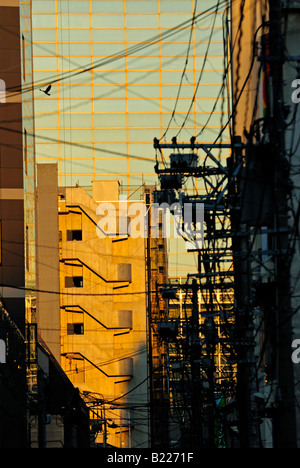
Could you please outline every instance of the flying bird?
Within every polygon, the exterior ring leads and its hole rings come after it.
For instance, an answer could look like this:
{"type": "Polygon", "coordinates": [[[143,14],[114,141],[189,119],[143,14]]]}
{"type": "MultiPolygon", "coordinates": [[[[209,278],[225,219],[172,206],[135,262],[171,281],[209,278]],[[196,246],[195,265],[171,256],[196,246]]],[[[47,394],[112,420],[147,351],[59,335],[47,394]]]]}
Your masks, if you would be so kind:
{"type": "Polygon", "coordinates": [[[52,85],[49,85],[46,90],[44,90],[40,89],[40,91],[44,92],[46,95],[50,96],[50,94],[51,96],[50,91],[52,87],[52,85]]]}

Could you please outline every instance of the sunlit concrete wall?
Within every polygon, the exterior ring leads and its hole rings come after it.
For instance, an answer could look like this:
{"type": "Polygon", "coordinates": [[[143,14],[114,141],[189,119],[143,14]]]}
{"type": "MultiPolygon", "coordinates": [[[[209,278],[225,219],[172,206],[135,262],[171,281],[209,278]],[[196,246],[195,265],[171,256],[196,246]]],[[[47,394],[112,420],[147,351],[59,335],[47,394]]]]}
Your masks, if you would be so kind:
{"type": "Polygon", "coordinates": [[[145,242],[144,238],[134,239],[125,235],[118,238],[114,236],[100,239],[97,233],[97,224],[101,218],[96,214],[100,199],[113,202],[117,209],[119,194],[119,182],[116,180],[103,185],[102,181],[94,183],[94,198],[81,188],[66,188],[59,202],[61,321],[61,365],[72,382],[86,393],[87,400],[96,399],[112,403],[104,405],[100,402],[94,407],[100,418],[107,420],[107,442],[103,430],[97,441],[123,447],[144,446],[148,444],[147,413],[147,326],[146,297],[145,242]],[[140,408],[133,410],[129,408],[134,404],[140,408]],[[116,427],[110,427],[113,422],[116,427]]]}
{"type": "Polygon", "coordinates": [[[263,22],[268,20],[268,2],[265,0],[246,0],[245,2],[241,1],[233,1],[232,4],[232,89],[234,116],[233,122],[236,135],[243,137],[245,128],[248,132],[253,117],[256,118],[262,111],[262,98],[261,87],[257,90],[259,79],[260,62],[257,59],[259,51],[259,45],[261,36],[269,31],[266,27],[260,27],[263,22]],[[255,106],[257,102],[257,112],[253,115],[253,110],[255,106]],[[246,79],[251,69],[250,79],[246,79]],[[246,80],[246,85],[243,91],[246,80]]]}
{"type": "Polygon", "coordinates": [[[58,226],[58,187],[57,183],[58,177],[56,164],[37,164],[37,180],[36,201],[37,213],[36,234],[37,244],[36,248],[37,276],[37,321],[40,335],[55,357],[58,363],[60,363],[61,354],[60,345],[60,311],[59,276],[59,257],[58,253],[59,249],[58,226]]]}

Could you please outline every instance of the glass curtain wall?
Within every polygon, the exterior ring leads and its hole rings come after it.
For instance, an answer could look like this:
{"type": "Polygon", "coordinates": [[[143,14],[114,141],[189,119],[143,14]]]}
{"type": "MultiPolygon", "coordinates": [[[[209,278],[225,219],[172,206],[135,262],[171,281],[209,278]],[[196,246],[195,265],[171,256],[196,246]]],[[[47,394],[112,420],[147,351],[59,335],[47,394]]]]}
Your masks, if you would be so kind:
{"type": "Polygon", "coordinates": [[[34,110],[34,91],[32,85],[33,80],[32,35],[32,0],[20,0],[20,23],[21,33],[20,40],[21,50],[22,94],[22,111],[23,133],[23,170],[24,192],[24,242],[25,264],[26,307],[27,322],[35,321],[36,295],[35,296],[36,280],[36,245],[35,222],[35,149],[34,110]]]}
{"type": "MultiPolygon", "coordinates": [[[[59,185],[91,186],[92,180],[118,178],[125,189],[159,182],[154,172],[155,156],[153,141],[155,137],[167,142],[176,135],[178,141],[189,142],[191,137],[200,134],[199,139],[205,142],[213,141],[228,118],[228,90],[224,83],[224,71],[228,65],[223,51],[228,29],[228,1],[224,0],[33,0],[33,35],[36,150],[38,162],[58,161],[59,185]],[[48,94],[44,93],[51,84],[48,94]]],[[[176,239],[171,242],[170,275],[183,276],[197,267],[197,262],[193,255],[180,256],[180,240],[176,239]]],[[[196,181],[190,188],[194,190],[201,190],[196,181]]],[[[228,140],[228,133],[223,133],[223,141],[228,140]]]]}

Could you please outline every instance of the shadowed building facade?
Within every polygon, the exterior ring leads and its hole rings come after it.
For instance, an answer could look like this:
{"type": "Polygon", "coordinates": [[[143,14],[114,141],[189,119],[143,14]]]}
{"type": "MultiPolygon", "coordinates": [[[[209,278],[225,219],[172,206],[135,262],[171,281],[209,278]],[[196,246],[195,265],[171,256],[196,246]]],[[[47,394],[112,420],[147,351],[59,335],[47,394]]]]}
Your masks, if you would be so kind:
{"type": "Polygon", "coordinates": [[[1,11],[1,44],[0,48],[1,62],[2,97],[0,107],[0,119],[1,123],[0,138],[0,162],[1,166],[0,195],[1,243],[1,256],[0,271],[1,293],[5,307],[13,319],[24,333],[25,327],[24,291],[25,280],[24,261],[24,200],[23,183],[22,98],[21,89],[22,83],[20,37],[20,25],[19,2],[1,1],[0,5],[1,11]]]}

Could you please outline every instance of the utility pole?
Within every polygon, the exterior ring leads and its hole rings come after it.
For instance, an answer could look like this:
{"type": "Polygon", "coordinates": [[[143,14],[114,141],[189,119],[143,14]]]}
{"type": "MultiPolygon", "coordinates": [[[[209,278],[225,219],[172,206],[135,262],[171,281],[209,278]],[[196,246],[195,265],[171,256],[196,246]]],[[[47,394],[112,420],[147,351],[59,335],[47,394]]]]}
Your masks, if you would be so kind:
{"type": "MultiPolygon", "coordinates": [[[[235,283],[235,323],[236,331],[234,335],[234,344],[237,356],[237,387],[236,392],[239,435],[241,448],[260,448],[259,425],[254,399],[255,387],[256,363],[254,351],[254,333],[253,312],[251,304],[251,276],[250,257],[246,254],[249,249],[249,239],[247,235],[240,235],[248,230],[241,222],[241,210],[235,209],[241,206],[240,194],[245,190],[243,185],[245,178],[238,176],[229,188],[229,194],[232,199],[234,209],[231,214],[232,238],[232,243],[235,283]]],[[[232,157],[228,160],[229,170],[233,171],[230,165],[235,166],[243,163],[243,155],[241,149],[234,149],[232,157]]],[[[241,137],[234,137],[235,148],[241,141],[241,137]]]]}
{"type": "Polygon", "coordinates": [[[107,448],[107,441],[108,437],[107,430],[107,422],[105,408],[105,404],[103,400],[103,418],[104,424],[103,441],[103,448],[107,448]]]}
{"type": "Polygon", "coordinates": [[[169,446],[169,401],[168,378],[166,366],[166,343],[161,339],[159,331],[159,323],[162,319],[166,319],[168,314],[168,309],[165,302],[163,304],[159,302],[156,293],[156,288],[157,282],[161,275],[160,266],[165,268],[164,259],[154,256],[153,252],[157,249],[159,244],[164,246],[164,238],[159,223],[160,213],[153,214],[151,209],[153,197],[153,188],[145,186],[145,202],[147,213],[147,219],[145,225],[147,263],[147,300],[148,318],[147,322],[148,332],[148,367],[149,413],[150,445],[152,449],[164,448],[169,446]],[[156,236],[152,236],[152,227],[157,229],[156,236]]]}
{"type": "MultiPolygon", "coordinates": [[[[289,238],[287,230],[288,224],[288,203],[287,199],[289,188],[289,174],[285,148],[285,130],[284,123],[281,117],[283,110],[283,70],[284,54],[282,30],[282,0],[269,0],[270,18],[270,63],[272,86],[272,98],[273,106],[271,110],[270,139],[274,163],[274,227],[277,233],[275,237],[276,247],[279,251],[289,251],[289,238]]],[[[290,288],[290,256],[282,253],[275,260],[277,314],[275,323],[277,340],[276,345],[276,375],[278,384],[277,395],[277,406],[274,419],[274,443],[276,448],[296,448],[296,429],[294,385],[293,366],[291,356],[292,330],[290,288]]]]}
{"type": "Polygon", "coordinates": [[[149,391],[149,401],[150,405],[149,412],[149,421],[150,443],[151,448],[155,448],[155,440],[154,407],[153,384],[153,342],[152,315],[152,290],[151,267],[151,241],[150,232],[151,220],[150,216],[151,212],[150,208],[151,206],[151,195],[149,191],[145,196],[146,207],[148,214],[148,225],[146,226],[147,232],[146,245],[147,267],[147,316],[148,338],[148,360],[149,391]]]}
{"type": "Polygon", "coordinates": [[[201,357],[199,333],[199,316],[198,287],[196,279],[193,279],[192,286],[192,305],[191,328],[190,342],[191,358],[192,393],[191,397],[192,405],[191,404],[193,424],[192,426],[193,432],[194,447],[203,447],[203,437],[202,420],[203,418],[201,414],[202,405],[201,404],[202,400],[201,396],[202,388],[201,390],[200,369],[200,361],[201,357]]]}
{"type": "MultiPolygon", "coordinates": [[[[219,339],[214,317],[217,313],[221,318],[221,309],[216,310],[214,298],[217,291],[222,292],[222,298],[233,289],[231,261],[231,249],[227,242],[232,234],[229,220],[232,208],[228,195],[228,190],[242,169],[242,161],[232,165],[232,172],[213,154],[215,150],[243,149],[245,145],[239,141],[236,147],[230,143],[197,143],[196,138],[192,137],[190,143],[178,143],[175,136],[171,144],[166,143],[160,144],[158,139],[154,139],[154,146],[155,150],[169,149],[173,151],[170,157],[170,164],[161,169],[156,165],[155,169],[160,179],[161,190],[158,192],[160,200],[169,203],[169,199],[179,202],[183,208],[187,202],[197,209],[197,204],[202,204],[204,208],[204,218],[203,223],[206,227],[206,238],[203,231],[203,243],[201,247],[195,241],[189,249],[198,254],[198,273],[188,274],[188,278],[195,278],[190,288],[192,289],[192,316],[190,322],[189,337],[189,356],[192,381],[190,399],[190,406],[191,412],[190,419],[192,433],[191,440],[202,448],[212,448],[216,445],[215,426],[217,416],[216,405],[216,399],[221,395],[225,394],[226,390],[220,382],[216,383],[215,349],[219,339]],[[187,195],[183,190],[183,180],[186,176],[200,179],[207,189],[197,195],[187,195]],[[198,294],[199,288],[207,299],[206,310],[207,318],[201,329],[206,350],[200,343],[200,336],[198,294]],[[199,160],[198,150],[202,151],[203,165],[199,160]],[[226,248],[221,247],[221,242],[226,242],[226,248]],[[203,271],[200,270],[203,262],[203,271]],[[222,224],[221,228],[216,223],[222,224]]],[[[185,234],[185,241],[189,237],[185,234]]]]}

